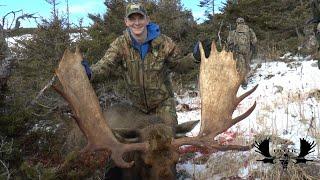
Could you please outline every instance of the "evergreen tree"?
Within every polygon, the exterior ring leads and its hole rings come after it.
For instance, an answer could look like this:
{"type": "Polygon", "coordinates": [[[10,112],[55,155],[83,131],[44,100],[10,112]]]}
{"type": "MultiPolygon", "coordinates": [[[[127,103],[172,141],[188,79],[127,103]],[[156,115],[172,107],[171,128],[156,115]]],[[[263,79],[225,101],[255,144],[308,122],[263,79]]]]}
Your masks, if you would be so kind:
{"type": "Polygon", "coordinates": [[[13,149],[12,154],[3,157],[10,165],[10,169],[14,169],[19,173],[11,175],[14,177],[20,174],[20,165],[24,160],[39,162],[55,162],[51,160],[60,156],[63,139],[60,133],[61,129],[57,125],[61,123],[62,117],[59,111],[60,105],[63,104],[61,100],[56,93],[49,89],[44,92],[40,98],[36,99],[37,96],[54,75],[54,71],[65,49],[70,46],[69,34],[66,29],[66,24],[64,18],[58,16],[57,11],[51,11],[54,12],[49,20],[43,19],[34,33],[31,39],[21,40],[16,48],[16,52],[20,59],[15,62],[11,75],[8,80],[8,84],[4,96],[6,97],[0,105],[0,128],[0,136],[4,137],[13,138],[13,149]]]}
{"type": "Polygon", "coordinates": [[[282,0],[284,1],[271,0],[267,2],[263,0],[240,0],[235,3],[234,1],[228,0],[222,9],[222,13],[224,17],[226,25],[231,25],[230,29],[235,29],[235,21],[237,17],[243,17],[248,25],[255,31],[259,42],[259,46],[267,52],[273,49],[277,49],[279,52],[292,51],[297,48],[299,43],[298,38],[298,32],[302,31],[306,21],[310,16],[310,12],[309,8],[310,2],[306,0],[282,0]]]}

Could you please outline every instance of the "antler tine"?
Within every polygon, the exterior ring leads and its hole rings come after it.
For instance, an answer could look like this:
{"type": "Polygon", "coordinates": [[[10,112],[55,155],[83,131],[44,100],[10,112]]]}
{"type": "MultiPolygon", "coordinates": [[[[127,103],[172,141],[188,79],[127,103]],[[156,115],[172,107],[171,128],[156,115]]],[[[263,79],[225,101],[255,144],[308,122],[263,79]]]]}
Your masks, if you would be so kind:
{"type": "Polygon", "coordinates": [[[257,89],[258,85],[258,84],[251,89],[245,93],[238,97],[236,102],[235,107],[236,108],[239,103],[244,99],[250,95],[257,89]]]}
{"type": "MultiPolygon", "coordinates": [[[[213,56],[217,54],[216,44],[213,42],[211,44],[211,49],[209,57],[211,56],[213,56]]],[[[209,59],[210,59],[211,58],[209,58],[209,59]]]]}
{"type": "Polygon", "coordinates": [[[232,120],[234,123],[238,123],[239,122],[247,117],[252,113],[256,106],[256,100],[253,105],[244,113],[243,114],[238,116],[232,120]]]}
{"type": "MultiPolygon", "coordinates": [[[[201,60],[202,60],[206,59],[204,50],[201,42],[199,44],[200,54],[201,60]]],[[[211,54],[211,53],[210,52],[210,54],[211,54]]]]}
{"type": "MultiPolygon", "coordinates": [[[[204,51],[202,43],[200,41],[199,45],[201,60],[202,61],[208,60],[207,59],[205,55],[205,51],[204,51]]],[[[213,41],[211,44],[211,49],[210,54],[208,59],[210,59],[210,56],[214,56],[217,52],[216,47],[216,45],[213,41]]]]}
{"type": "MultiPolygon", "coordinates": [[[[252,113],[256,106],[256,100],[253,105],[244,113],[243,114],[238,116],[232,120],[234,123],[238,123],[239,122],[247,117],[252,113]]],[[[258,85],[258,84],[251,89],[250,90],[243,94],[239,97],[237,99],[234,105],[234,110],[235,110],[239,103],[244,99],[250,95],[257,89],[258,85]]]]}
{"type": "Polygon", "coordinates": [[[140,151],[145,151],[148,147],[148,143],[123,144],[117,141],[102,114],[98,99],[81,64],[82,56],[78,50],[74,53],[72,53],[68,50],[66,50],[60,62],[56,73],[63,88],[63,91],[56,87],[54,87],[59,94],[68,102],[71,107],[78,126],[85,135],[87,139],[87,146],[82,150],[83,152],[87,151],[110,150],[112,158],[118,166],[126,168],[132,166],[133,162],[126,162],[122,159],[122,155],[126,152],[137,150],[140,151]]]}
{"type": "Polygon", "coordinates": [[[172,145],[177,148],[183,145],[191,145],[206,149],[213,151],[213,150],[224,151],[232,150],[245,151],[249,150],[255,146],[253,145],[249,145],[245,146],[239,145],[222,145],[217,142],[219,141],[215,141],[212,136],[204,136],[202,137],[187,137],[176,139],[173,140],[172,145]]]}

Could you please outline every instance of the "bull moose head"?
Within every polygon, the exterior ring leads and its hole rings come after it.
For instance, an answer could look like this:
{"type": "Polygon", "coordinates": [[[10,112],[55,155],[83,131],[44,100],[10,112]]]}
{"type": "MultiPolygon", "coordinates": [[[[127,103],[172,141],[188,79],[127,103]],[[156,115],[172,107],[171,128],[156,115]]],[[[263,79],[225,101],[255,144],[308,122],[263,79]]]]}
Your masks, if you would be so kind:
{"type": "MultiPolygon", "coordinates": [[[[232,115],[238,104],[245,98],[255,91],[256,86],[239,97],[236,94],[243,78],[236,69],[236,63],[233,57],[232,53],[224,51],[220,52],[217,51],[214,43],[212,43],[210,55],[206,58],[201,44],[199,45],[201,54],[200,77],[201,113],[201,126],[200,133],[195,137],[188,137],[176,138],[177,130],[181,130],[186,132],[186,128],[179,126],[176,128],[170,127],[155,117],[150,117],[146,118],[146,122],[157,122],[152,124],[139,127],[140,134],[138,140],[132,140],[132,134],[138,134],[129,129],[124,130],[122,127],[115,127],[112,122],[117,120],[109,116],[108,113],[103,113],[99,105],[98,99],[93,89],[81,64],[82,57],[78,50],[74,53],[66,50],[61,60],[58,68],[56,72],[63,89],[56,89],[70,105],[72,109],[77,123],[87,140],[87,146],[82,150],[86,152],[91,151],[107,150],[111,153],[111,157],[117,166],[123,168],[131,168],[134,164],[134,159],[129,159],[129,162],[123,159],[124,155],[133,152],[140,152],[142,155],[142,161],[149,167],[148,172],[153,179],[175,179],[173,166],[177,163],[179,156],[177,152],[178,148],[183,145],[193,145],[202,148],[221,151],[230,150],[248,150],[252,146],[228,145],[220,145],[214,138],[251,114],[257,104],[255,102],[245,113],[232,119],[232,115]],[[122,138],[127,135],[131,138],[130,144],[122,138]]],[[[181,125],[193,128],[196,122],[181,125]]],[[[125,112],[136,112],[132,109],[125,112]]]]}

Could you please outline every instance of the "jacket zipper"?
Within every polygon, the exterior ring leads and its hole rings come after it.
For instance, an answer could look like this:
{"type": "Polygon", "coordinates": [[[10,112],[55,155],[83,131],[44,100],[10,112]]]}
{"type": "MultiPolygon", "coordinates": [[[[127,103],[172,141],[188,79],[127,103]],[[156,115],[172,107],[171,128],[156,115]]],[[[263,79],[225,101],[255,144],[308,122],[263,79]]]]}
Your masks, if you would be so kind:
{"type": "MultiPolygon", "coordinates": [[[[141,66],[142,67],[140,73],[140,80],[143,91],[144,101],[147,108],[148,109],[149,109],[147,99],[145,87],[145,83],[144,80],[145,82],[144,75],[144,59],[143,61],[141,55],[139,52],[140,56],[140,60],[141,66]]],[[[141,51],[141,45],[140,47],[140,53],[141,51]]]]}

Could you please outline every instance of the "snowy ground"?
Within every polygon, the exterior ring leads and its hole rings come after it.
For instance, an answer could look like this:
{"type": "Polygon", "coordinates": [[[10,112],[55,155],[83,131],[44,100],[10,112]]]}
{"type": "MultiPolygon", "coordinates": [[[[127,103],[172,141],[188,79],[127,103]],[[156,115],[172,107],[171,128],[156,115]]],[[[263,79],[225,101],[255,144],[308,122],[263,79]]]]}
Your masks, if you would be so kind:
{"type": "MultiPolygon", "coordinates": [[[[238,107],[234,116],[244,112],[256,101],[257,105],[255,109],[249,117],[229,129],[227,133],[222,134],[219,138],[232,142],[235,136],[241,136],[244,144],[249,143],[253,143],[257,136],[261,135],[266,136],[271,135],[286,139],[293,142],[292,148],[296,149],[298,153],[300,147],[299,138],[305,138],[310,141],[315,141],[317,144],[315,151],[307,156],[310,160],[319,158],[320,128],[320,100],[311,95],[320,90],[320,71],[316,66],[317,61],[313,60],[306,61],[300,57],[292,57],[292,62],[285,63],[283,62],[272,62],[262,63],[260,68],[257,68],[250,81],[247,90],[239,89],[238,96],[258,84],[260,85],[255,92],[244,100],[238,107]]],[[[221,170],[221,161],[228,159],[233,159],[222,156],[234,156],[238,163],[244,166],[236,168],[231,173],[230,167],[227,167],[226,171],[230,171],[230,175],[236,175],[244,179],[248,178],[249,169],[258,168],[255,166],[263,166],[261,162],[257,163],[250,162],[251,168],[246,165],[250,160],[249,156],[256,155],[262,159],[264,158],[253,150],[246,152],[236,152],[216,153],[211,156],[206,164],[195,165],[192,161],[188,161],[177,166],[178,171],[185,170],[195,179],[221,179],[220,173],[212,169],[219,167],[221,170]],[[219,159],[220,163],[216,164],[215,159],[219,159]]],[[[183,95],[177,96],[180,103],[188,104],[193,110],[185,112],[178,112],[178,119],[179,123],[191,120],[196,120],[201,119],[200,114],[200,109],[201,105],[199,97],[190,97],[187,93],[183,95]]],[[[199,125],[192,131],[192,135],[196,135],[199,131],[200,127],[199,125]]],[[[254,64],[253,68],[258,65],[254,64]]],[[[229,164],[224,165],[229,166],[229,164]]]]}
{"type": "Polygon", "coordinates": [[[29,40],[33,37],[32,36],[31,34],[25,34],[25,35],[13,37],[10,37],[6,38],[6,40],[8,44],[9,47],[11,48],[16,46],[21,47],[21,45],[17,42],[20,41],[29,40]]]}
{"type": "MultiPolygon", "coordinates": [[[[23,34],[25,35],[10,37],[6,38],[7,43],[10,48],[18,46],[19,47],[21,47],[21,44],[20,46],[19,41],[29,40],[33,38],[32,34],[23,34]]],[[[70,33],[70,40],[73,42],[75,42],[82,38],[88,39],[92,39],[91,38],[87,33],[83,32],[84,33],[79,34],[81,33],[70,33]]]]}

